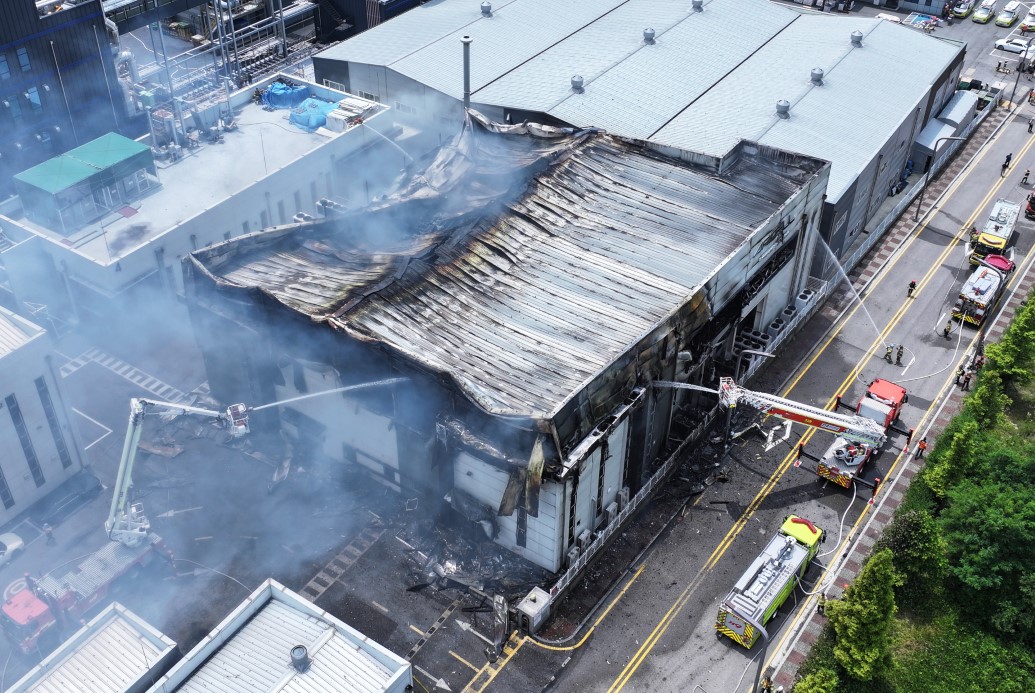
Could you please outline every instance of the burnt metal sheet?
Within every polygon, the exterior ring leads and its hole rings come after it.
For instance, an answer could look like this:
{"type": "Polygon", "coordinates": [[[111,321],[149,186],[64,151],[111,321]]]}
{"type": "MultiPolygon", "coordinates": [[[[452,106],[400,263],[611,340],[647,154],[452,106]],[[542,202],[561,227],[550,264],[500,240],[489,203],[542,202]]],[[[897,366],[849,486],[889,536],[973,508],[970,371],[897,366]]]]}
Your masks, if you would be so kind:
{"type": "Polygon", "coordinates": [[[490,414],[537,419],[549,416],[665,323],[684,312],[699,324],[710,314],[701,288],[718,267],[813,176],[820,164],[810,159],[774,161],[761,156],[743,158],[721,174],[693,166],[640,144],[594,131],[490,124],[474,118],[452,144],[442,148],[426,168],[377,205],[333,221],[304,225],[264,242],[258,233],[192,254],[192,262],[224,288],[236,287],[262,291],[277,301],[360,340],[374,343],[449,379],[471,400],[490,414]]]}

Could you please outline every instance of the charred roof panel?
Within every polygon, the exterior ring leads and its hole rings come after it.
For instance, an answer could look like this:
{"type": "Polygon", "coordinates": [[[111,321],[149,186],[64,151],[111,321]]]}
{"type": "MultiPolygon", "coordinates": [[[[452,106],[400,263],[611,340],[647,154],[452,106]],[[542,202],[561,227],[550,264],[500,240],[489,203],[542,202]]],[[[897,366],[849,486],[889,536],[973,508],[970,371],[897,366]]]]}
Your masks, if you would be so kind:
{"type": "Polygon", "coordinates": [[[546,417],[673,314],[681,310],[708,311],[700,289],[719,266],[817,172],[823,163],[799,157],[791,164],[746,156],[722,175],[662,155],[646,147],[589,130],[546,139],[523,134],[525,126],[512,126],[499,135],[476,124],[386,203],[341,221],[239,239],[193,254],[195,264],[224,284],[260,289],[291,308],[329,323],[361,340],[377,342],[432,371],[448,375],[465,394],[489,413],[546,417]]]}

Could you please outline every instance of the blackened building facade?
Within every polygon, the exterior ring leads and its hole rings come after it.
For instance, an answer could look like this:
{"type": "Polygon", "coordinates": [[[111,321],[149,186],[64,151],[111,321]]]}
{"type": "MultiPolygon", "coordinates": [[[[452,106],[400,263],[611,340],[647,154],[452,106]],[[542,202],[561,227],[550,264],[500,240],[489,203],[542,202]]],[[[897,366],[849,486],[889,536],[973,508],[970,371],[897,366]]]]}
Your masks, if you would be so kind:
{"type": "Polygon", "coordinates": [[[11,176],[108,132],[121,129],[127,119],[115,71],[112,49],[113,34],[107,28],[100,0],[87,0],[73,4],[52,1],[10,0],[0,4],[0,162],[0,194],[7,196],[13,191],[11,176]]]}

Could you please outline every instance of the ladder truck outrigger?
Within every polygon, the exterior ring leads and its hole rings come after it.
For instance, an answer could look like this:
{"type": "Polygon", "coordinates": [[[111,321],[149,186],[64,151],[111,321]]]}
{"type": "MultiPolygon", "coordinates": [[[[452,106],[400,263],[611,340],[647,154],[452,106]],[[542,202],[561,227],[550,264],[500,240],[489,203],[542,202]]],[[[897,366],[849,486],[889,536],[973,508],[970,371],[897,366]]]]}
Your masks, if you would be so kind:
{"type": "Polygon", "coordinates": [[[721,404],[729,408],[743,402],[764,413],[833,433],[837,436],[821,457],[815,457],[805,452],[803,443],[798,445],[795,467],[801,467],[803,456],[816,461],[815,475],[849,489],[854,482],[876,490],[877,483],[863,478],[863,471],[866,465],[879,451],[887,439],[889,430],[907,435],[907,447],[912,437],[912,430],[897,426],[902,406],[909,400],[905,388],[886,380],[878,378],[872,381],[854,408],[843,404],[839,395],[834,411],[804,404],[774,395],[752,391],[739,386],[731,378],[723,377],[720,381],[719,395],[721,404]],[[854,412],[853,416],[836,412],[838,408],[851,408],[854,412]]]}

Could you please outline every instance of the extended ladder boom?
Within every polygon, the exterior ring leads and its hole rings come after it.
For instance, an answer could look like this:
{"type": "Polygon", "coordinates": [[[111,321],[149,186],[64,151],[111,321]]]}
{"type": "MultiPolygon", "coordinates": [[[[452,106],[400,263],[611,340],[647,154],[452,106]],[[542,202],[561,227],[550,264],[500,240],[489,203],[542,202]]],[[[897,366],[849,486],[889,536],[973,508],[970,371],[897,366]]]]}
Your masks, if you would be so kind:
{"type": "Polygon", "coordinates": [[[732,378],[722,377],[720,381],[719,396],[722,405],[731,408],[742,402],[768,414],[840,435],[853,442],[878,447],[886,441],[887,435],[884,429],[877,421],[861,416],[850,416],[803,404],[773,395],[748,390],[737,385],[732,378]]]}

